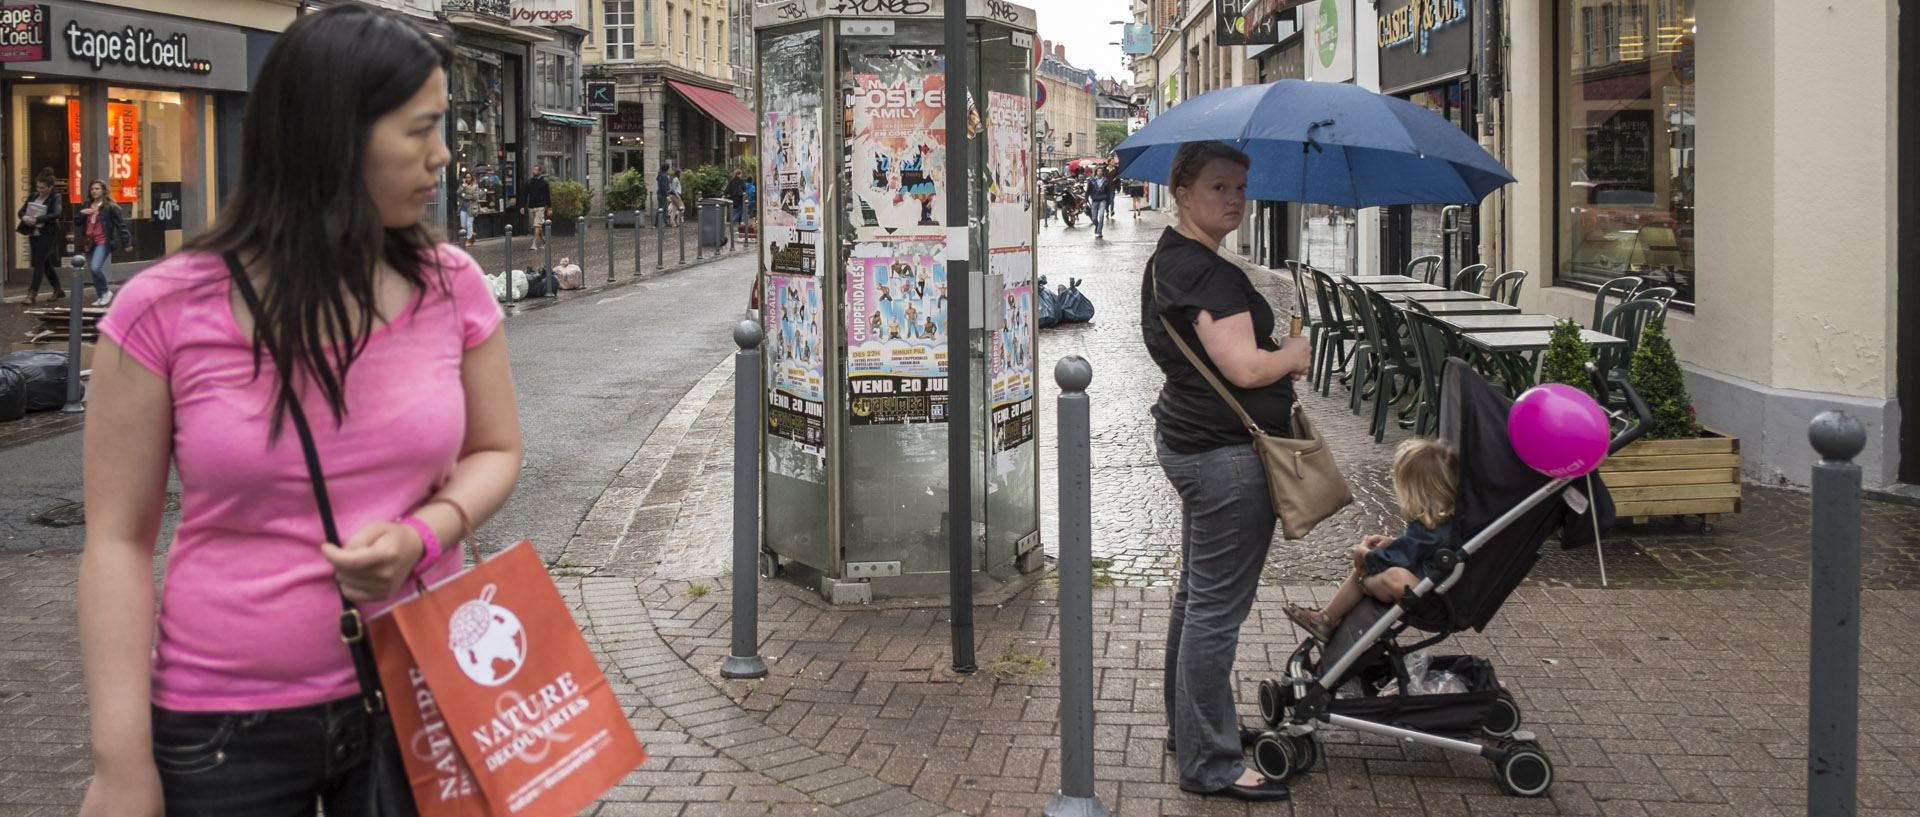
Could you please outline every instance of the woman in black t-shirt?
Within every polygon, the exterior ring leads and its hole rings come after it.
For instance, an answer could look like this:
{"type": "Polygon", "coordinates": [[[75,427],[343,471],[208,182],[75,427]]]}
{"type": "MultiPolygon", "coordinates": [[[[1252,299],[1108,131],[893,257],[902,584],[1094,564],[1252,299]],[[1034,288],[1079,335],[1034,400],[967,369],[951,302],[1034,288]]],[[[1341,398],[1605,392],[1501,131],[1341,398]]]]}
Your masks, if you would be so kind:
{"type": "Polygon", "coordinates": [[[1244,209],[1248,156],[1218,141],[1184,144],[1175,156],[1169,182],[1178,210],[1178,223],[1164,232],[1142,283],[1142,331],[1148,350],[1167,378],[1153,409],[1159,462],[1183,501],[1182,572],[1171,611],[1164,680],[1170,747],[1177,751],[1182,789],[1255,801],[1285,800],[1288,788],[1245,767],[1243,753],[1250,736],[1238,727],[1231,680],[1240,627],[1251,608],[1275,525],[1263,467],[1247,430],[1167,333],[1162,317],[1225,384],[1264,432],[1285,435],[1294,398],[1293,380],[1310,370],[1310,349],[1304,337],[1274,341],[1274,311],[1238,266],[1217,254],[1220,239],[1239,226],[1244,209]]]}

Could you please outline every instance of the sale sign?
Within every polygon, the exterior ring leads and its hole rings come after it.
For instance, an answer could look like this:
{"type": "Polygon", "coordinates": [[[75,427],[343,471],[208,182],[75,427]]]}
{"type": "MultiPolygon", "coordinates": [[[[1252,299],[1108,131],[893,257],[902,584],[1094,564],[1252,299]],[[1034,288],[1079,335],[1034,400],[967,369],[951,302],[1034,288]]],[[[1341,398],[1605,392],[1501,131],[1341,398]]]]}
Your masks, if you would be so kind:
{"type": "MultiPolygon", "coordinates": [[[[138,105],[130,103],[108,103],[107,139],[110,165],[108,176],[109,195],[119,202],[139,201],[140,137],[138,105]]],[[[69,200],[77,204],[86,198],[91,181],[84,173],[82,142],[82,119],[79,99],[69,98],[67,102],[69,157],[69,200]]]]}

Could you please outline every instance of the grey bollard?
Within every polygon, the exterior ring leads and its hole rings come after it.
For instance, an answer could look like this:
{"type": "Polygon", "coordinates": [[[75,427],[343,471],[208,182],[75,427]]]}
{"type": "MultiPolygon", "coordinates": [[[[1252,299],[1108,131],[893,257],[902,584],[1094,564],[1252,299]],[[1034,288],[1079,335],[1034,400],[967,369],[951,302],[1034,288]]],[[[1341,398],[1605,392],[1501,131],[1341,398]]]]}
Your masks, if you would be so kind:
{"type": "Polygon", "coordinates": [[[62,413],[76,413],[84,411],[85,406],[82,399],[80,358],[83,329],[82,296],[84,275],[88,272],[87,255],[77,254],[71,258],[73,275],[70,291],[69,332],[67,375],[67,392],[66,401],[62,408],[62,413]]]}
{"type": "Polygon", "coordinates": [[[685,246],[684,236],[685,232],[685,215],[683,211],[676,227],[676,232],[679,258],[678,265],[686,265],[685,246]]]}
{"type": "Polygon", "coordinates": [[[704,213],[707,206],[705,203],[696,203],[694,210],[696,214],[696,250],[695,257],[697,262],[701,257],[704,247],[704,239],[702,231],[703,227],[702,223],[705,219],[704,213]]]}
{"type": "Polygon", "coordinates": [[[758,485],[761,383],[761,362],[759,348],[764,333],[758,323],[742,320],[732,332],[739,350],[736,354],[733,529],[734,551],[731,652],[720,670],[724,678],[761,678],[769,673],[757,650],[757,600],[759,545],[758,485]]]}
{"type": "Polygon", "coordinates": [[[551,271],[553,268],[553,243],[550,236],[546,236],[541,246],[544,254],[544,269],[551,271]]]}
{"type": "Polygon", "coordinates": [[[654,220],[656,244],[656,270],[664,270],[664,223],[666,219],[666,208],[662,206],[656,210],[656,216],[654,220]]]}
{"type": "Polygon", "coordinates": [[[514,301],[514,291],[512,286],[513,258],[513,228],[510,223],[503,226],[505,253],[505,266],[506,288],[509,304],[514,301]]]}
{"type": "Polygon", "coordinates": [[[635,209],[634,213],[633,236],[634,245],[633,276],[637,278],[640,274],[641,256],[641,227],[644,214],[642,210],[635,209]]]}
{"type": "Polygon", "coordinates": [[[583,278],[588,265],[585,246],[588,222],[587,218],[583,215],[576,217],[576,262],[583,268],[583,278]]]}
{"type": "Polygon", "coordinates": [[[1809,440],[1822,459],[1814,466],[1812,478],[1811,617],[1807,807],[1808,817],[1850,817],[1856,813],[1859,645],[1860,507],[1862,471],[1852,459],[1862,451],[1868,438],[1862,422],[1842,412],[1828,411],[1816,416],[1809,427],[1809,440]]]}
{"type": "Polygon", "coordinates": [[[614,245],[615,237],[613,212],[610,210],[606,215],[606,235],[608,254],[607,282],[612,284],[615,280],[615,254],[614,245]]]}
{"type": "Polygon", "coordinates": [[[1054,373],[1061,392],[1058,399],[1059,543],[1060,689],[1061,787],[1059,793],[1042,811],[1048,817],[1105,817],[1110,813],[1094,794],[1091,518],[1091,462],[1089,398],[1085,391],[1092,379],[1092,366],[1084,358],[1074,355],[1059,360],[1054,373]]]}

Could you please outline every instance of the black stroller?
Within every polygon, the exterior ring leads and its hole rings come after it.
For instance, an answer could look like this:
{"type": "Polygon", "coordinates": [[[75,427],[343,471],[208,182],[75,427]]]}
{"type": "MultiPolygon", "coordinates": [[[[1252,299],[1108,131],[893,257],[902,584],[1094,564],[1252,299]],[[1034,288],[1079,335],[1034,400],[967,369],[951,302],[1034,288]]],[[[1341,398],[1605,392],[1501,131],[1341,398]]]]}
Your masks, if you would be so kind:
{"type": "MultiPolygon", "coordinates": [[[[1461,466],[1456,507],[1456,541],[1434,560],[1439,570],[1390,606],[1367,598],[1345,617],[1326,645],[1309,636],[1288,660],[1285,680],[1267,679],[1260,684],[1259,704],[1270,729],[1254,746],[1255,767],[1270,778],[1284,781],[1309,769],[1319,757],[1314,731],[1323,723],[1480,756],[1493,763],[1501,786],[1510,794],[1533,797],[1544,794],[1553,780],[1553,766],[1531,733],[1519,730],[1521,715],[1513,697],[1499,685],[1489,661],[1469,655],[1432,655],[1430,669],[1455,675],[1450,691],[1418,695],[1405,658],[1468,628],[1481,631],[1538,560],[1540,546],[1558,529],[1568,547],[1595,541],[1598,527],[1611,526],[1614,506],[1597,476],[1590,483],[1583,477],[1553,480],[1528,467],[1513,450],[1505,429],[1511,402],[1460,360],[1449,359],[1443,373],[1440,436],[1458,448],[1461,466]],[[1398,640],[1411,627],[1432,635],[1403,646],[1398,640]],[[1381,686],[1395,686],[1397,694],[1380,694],[1381,686]]],[[[1623,378],[1614,381],[1638,417],[1613,436],[1610,454],[1636,439],[1650,422],[1649,411],[1623,378]]],[[[1596,389],[1604,394],[1606,385],[1590,363],[1596,389]]]]}

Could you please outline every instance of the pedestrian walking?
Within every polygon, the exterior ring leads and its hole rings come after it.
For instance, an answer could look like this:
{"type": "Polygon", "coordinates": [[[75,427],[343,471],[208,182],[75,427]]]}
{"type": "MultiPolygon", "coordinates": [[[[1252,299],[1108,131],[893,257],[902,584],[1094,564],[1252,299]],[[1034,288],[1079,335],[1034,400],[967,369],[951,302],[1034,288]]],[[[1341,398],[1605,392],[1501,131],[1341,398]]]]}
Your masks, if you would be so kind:
{"type": "Polygon", "coordinates": [[[76,230],[88,240],[89,251],[87,255],[92,284],[97,296],[91,305],[95,307],[108,307],[114,298],[106,272],[112,251],[116,249],[127,249],[131,247],[131,236],[123,213],[111,196],[107,182],[97,179],[89,183],[87,204],[76,215],[76,230]]]}
{"type": "Polygon", "coordinates": [[[1114,199],[1114,186],[1111,169],[1103,165],[1094,171],[1087,184],[1086,194],[1096,237],[1102,237],[1106,218],[1111,210],[1114,199]]]}
{"type": "Polygon", "coordinates": [[[674,176],[671,171],[670,163],[663,162],[661,168],[656,175],[655,187],[657,206],[663,220],[671,220],[671,214],[668,208],[670,203],[674,176]]]}
{"type": "Polygon", "coordinates": [[[684,189],[682,183],[682,178],[687,171],[682,171],[681,173],[672,175],[670,179],[669,199],[674,215],[676,225],[683,223],[685,210],[684,189]]]}
{"type": "Polygon", "coordinates": [[[17,215],[16,232],[28,238],[29,263],[32,269],[32,275],[25,303],[27,309],[33,306],[43,278],[50,283],[53,296],[57,302],[67,297],[56,267],[56,248],[60,235],[60,226],[64,205],[61,197],[54,194],[55,178],[50,171],[43,171],[33,181],[34,192],[22,205],[17,215]]]}
{"type": "Polygon", "coordinates": [[[1140,212],[1143,208],[1143,201],[1146,191],[1145,183],[1137,180],[1130,180],[1127,186],[1127,192],[1132,201],[1132,219],[1137,220],[1140,212]]]}
{"type": "Polygon", "coordinates": [[[1163,679],[1169,747],[1177,753],[1181,789],[1260,802],[1286,799],[1289,790],[1244,765],[1244,747],[1258,737],[1238,727],[1231,677],[1240,628],[1251,608],[1275,525],[1263,464],[1246,427],[1167,333],[1168,324],[1231,387],[1237,400],[1264,430],[1281,436],[1289,432],[1295,379],[1310,369],[1310,350],[1304,337],[1274,343],[1275,314],[1241,269],[1218,254],[1219,241],[1241,223],[1249,158],[1221,142],[1188,142],[1175,153],[1169,183],[1178,207],[1178,223],[1164,231],[1143,277],[1141,329],[1148,351],[1167,378],[1153,407],[1158,460],[1182,502],[1181,574],[1172,604],[1163,679]]]}
{"type": "Polygon", "coordinates": [[[79,575],[79,625],[95,766],[81,815],[242,814],[366,815],[378,788],[368,756],[399,757],[390,732],[376,733],[342,628],[383,610],[412,578],[432,585],[459,570],[462,531],[489,518],[508,498],[521,464],[519,421],[498,306],[473,259],[420,221],[450,156],[440,134],[447,103],[448,46],[402,15],[354,3],[308,12],[279,35],[260,66],[246,103],[237,185],[210,231],[128,281],[101,325],[85,431],[86,540],[79,575]],[[172,467],[179,477],[182,511],[169,545],[157,623],[152,561],[172,467]],[[300,438],[305,419],[344,542],[328,542],[300,438]]]}
{"type": "Polygon", "coordinates": [[[458,194],[460,206],[460,216],[464,246],[471,247],[474,240],[474,226],[476,212],[485,196],[485,191],[476,181],[473,172],[463,173],[458,194]]]}
{"type": "Polygon", "coordinates": [[[745,221],[745,211],[746,183],[741,169],[734,168],[725,188],[724,194],[731,202],[733,211],[731,220],[733,224],[738,225],[745,221]]]}
{"type": "Polygon", "coordinates": [[[543,168],[536,164],[531,167],[531,175],[526,183],[523,210],[528,217],[530,230],[533,237],[532,249],[542,249],[548,241],[546,226],[547,216],[551,201],[550,185],[543,174],[543,168]]]}

